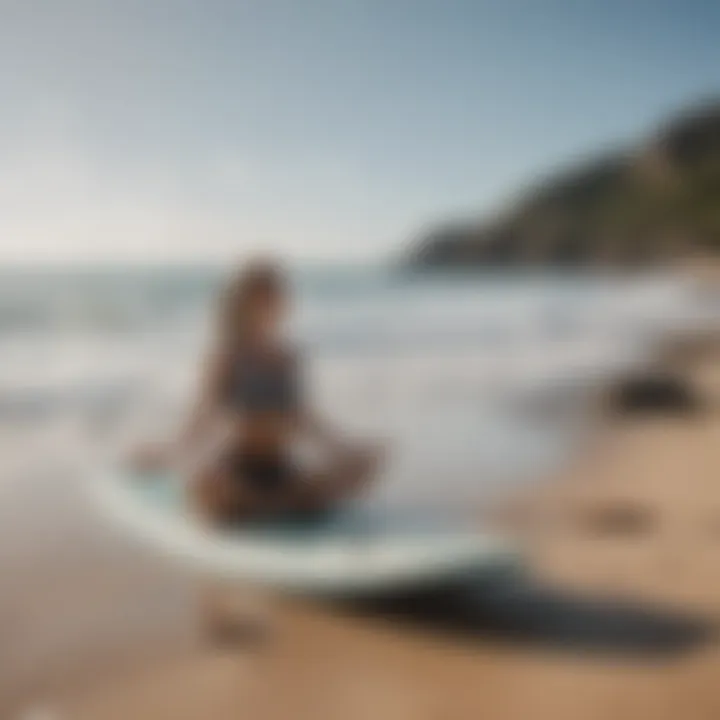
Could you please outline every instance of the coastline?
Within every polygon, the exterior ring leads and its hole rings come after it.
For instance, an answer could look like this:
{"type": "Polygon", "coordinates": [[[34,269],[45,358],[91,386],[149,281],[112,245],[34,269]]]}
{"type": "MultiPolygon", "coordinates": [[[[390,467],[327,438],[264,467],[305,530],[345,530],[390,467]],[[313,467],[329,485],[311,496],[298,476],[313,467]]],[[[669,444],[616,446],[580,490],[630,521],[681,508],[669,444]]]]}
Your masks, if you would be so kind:
{"type": "MultiPolygon", "coordinates": [[[[135,547],[94,527],[73,536],[61,547],[52,546],[64,528],[47,537],[43,570],[13,552],[0,556],[5,577],[15,577],[17,586],[4,596],[2,610],[10,640],[0,652],[4,672],[0,698],[8,712],[37,707],[57,709],[59,717],[110,720],[114,718],[232,718],[242,709],[254,718],[327,717],[433,718],[438,716],[462,719],[490,713],[493,718],[630,718],[713,717],[720,709],[714,678],[720,670],[720,645],[713,644],[685,658],[651,666],[508,647],[489,639],[462,645],[361,618],[338,616],[309,605],[281,602],[273,610],[273,635],[261,652],[245,648],[210,648],[203,639],[197,616],[197,579],[146,557],[135,547]]],[[[701,413],[688,417],[608,415],[587,448],[558,476],[522,489],[496,510],[495,523],[517,534],[526,549],[532,572],[544,580],[598,597],[622,597],[656,606],[688,610],[717,621],[720,605],[720,571],[716,560],[720,535],[720,487],[714,486],[720,463],[720,417],[716,400],[720,395],[720,348],[714,339],[695,348],[688,341],[661,359],[691,380],[710,401],[701,413]],[[597,516],[620,506],[642,515],[639,527],[609,532],[597,516]]],[[[22,532],[22,512],[3,533],[22,532]]],[[[20,497],[11,510],[32,512],[20,497]]]]}

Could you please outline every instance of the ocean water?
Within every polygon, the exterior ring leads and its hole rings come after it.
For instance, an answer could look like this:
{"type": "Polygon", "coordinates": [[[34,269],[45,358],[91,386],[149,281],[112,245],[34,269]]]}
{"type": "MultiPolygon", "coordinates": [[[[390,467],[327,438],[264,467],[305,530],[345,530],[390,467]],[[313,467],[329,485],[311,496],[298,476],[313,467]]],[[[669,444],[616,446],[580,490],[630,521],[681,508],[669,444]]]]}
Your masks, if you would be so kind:
{"type": "MultiPolygon", "coordinates": [[[[588,394],[607,379],[651,361],[655,346],[665,338],[717,320],[718,314],[686,283],[670,275],[624,278],[545,275],[412,275],[381,267],[296,267],[292,272],[295,302],[286,332],[304,349],[310,398],[327,418],[352,434],[385,438],[392,452],[374,497],[378,502],[483,500],[515,484],[543,477],[562,465],[592,430],[593,417],[586,411],[588,394]]],[[[132,268],[59,270],[35,268],[0,271],[0,438],[40,466],[58,462],[58,455],[90,457],[95,449],[170,433],[185,415],[198,379],[200,359],[211,335],[213,302],[224,276],[221,270],[204,268],[132,268]]],[[[6,465],[0,484],[13,482],[14,471],[6,465]]]]}

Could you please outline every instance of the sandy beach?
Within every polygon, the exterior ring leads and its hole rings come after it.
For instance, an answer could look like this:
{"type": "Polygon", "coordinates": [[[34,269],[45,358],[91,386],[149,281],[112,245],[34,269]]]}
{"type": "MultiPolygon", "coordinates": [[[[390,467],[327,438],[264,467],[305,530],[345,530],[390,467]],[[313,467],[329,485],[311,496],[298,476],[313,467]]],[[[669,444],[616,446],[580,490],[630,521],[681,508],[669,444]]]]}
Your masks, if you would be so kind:
{"type": "Polygon", "coordinates": [[[720,2],[503,2],[140,0],[0,1],[0,588],[0,720],[720,720],[720,2]]]}
{"type": "MultiPolygon", "coordinates": [[[[101,525],[90,523],[70,491],[56,476],[43,487],[29,487],[3,499],[2,538],[1,650],[3,718],[69,718],[86,720],[185,718],[412,718],[491,718],[615,719],[714,718],[720,714],[720,695],[716,680],[720,667],[720,644],[713,641],[683,654],[656,659],[579,654],[569,649],[517,646],[492,637],[452,638],[398,625],[383,618],[349,614],[277,599],[269,606],[272,633],[259,647],[213,647],[203,635],[198,608],[198,581],[179,568],[148,555],[101,525]],[[30,504],[40,491],[44,502],[30,504]]],[[[593,597],[623,598],[655,608],[681,609],[715,621],[720,607],[720,566],[716,560],[720,535],[720,413],[720,353],[715,349],[694,360],[688,372],[706,400],[706,408],[691,417],[652,416],[614,420],[586,455],[559,477],[512,500],[513,512],[499,513],[499,522],[520,536],[533,575],[548,583],[593,597]],[[618,508],[630,508],[642,521],[629,528],[606,528],[595,520],[618,508]]]]}

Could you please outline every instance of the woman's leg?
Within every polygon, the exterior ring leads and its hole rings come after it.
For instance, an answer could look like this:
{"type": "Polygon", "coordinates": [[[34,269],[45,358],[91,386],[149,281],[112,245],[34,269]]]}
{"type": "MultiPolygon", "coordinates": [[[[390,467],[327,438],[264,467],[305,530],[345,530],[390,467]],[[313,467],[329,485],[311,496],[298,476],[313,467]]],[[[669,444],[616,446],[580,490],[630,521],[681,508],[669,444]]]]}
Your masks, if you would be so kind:
{"type": "Polygon", "coordinates": [[[289,501],[293,509],[304,509],[319,510],[331,507],[338,502],[358,495],[367,490],[376,476],[383,454],[380,448],[371,446],[346,450],[334,457],[324,469],[313,472],[299,472],[290,495],[289,501]]]}

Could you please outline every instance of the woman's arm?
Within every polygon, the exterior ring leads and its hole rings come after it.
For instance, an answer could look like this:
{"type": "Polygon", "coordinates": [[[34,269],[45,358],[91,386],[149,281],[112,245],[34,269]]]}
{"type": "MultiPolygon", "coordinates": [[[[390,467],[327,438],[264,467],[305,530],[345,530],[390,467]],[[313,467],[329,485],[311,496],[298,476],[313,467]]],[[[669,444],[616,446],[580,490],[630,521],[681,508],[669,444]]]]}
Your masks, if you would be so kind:
{"type": "Polygon", "coordinates": [[[228,352],[223,350],[215,350],[206,358],[202,372],[202,378],[198,396],[185,425],[179,434],[178,443],[181,447],[191,446],[200,441],[213,420],[217,419],[224,403],[227,391],[231,360],[228,352]]]}
{"type": "Polygon", "coordinates": [[[307,404],[305,389],[306,379],[303,364],[298,353],[290,351],[284,360],[289,364],[288,372],[291,379],[292,397],[291,401],[293,405],[298,429],[301,435],[311,441],[331,450],[340,449],[344,444],[344,440],[307,404]]]}
{"type": "Polygon", "coordinates": [[[319,444],[332,451],[339,451],[346,447],[346,440],[326,422],[315,413],[303,407],[299,414],[300,427],[303,434],[311,440],[319,444]]]}
{"type": "Polygon", "coordinates": [[[201,371],[202,377],[198,396],[186,421],[174,439],[161,442],[155,442],[142,445],[131,453],[131,462],[137,469],[150,471],[189,462],[203,454],[203,444],[206,444],[209,427],[220,418],[222,406],[226,393],[231,361],[227,354],[216,351],[208,356],[201,371]]]}

